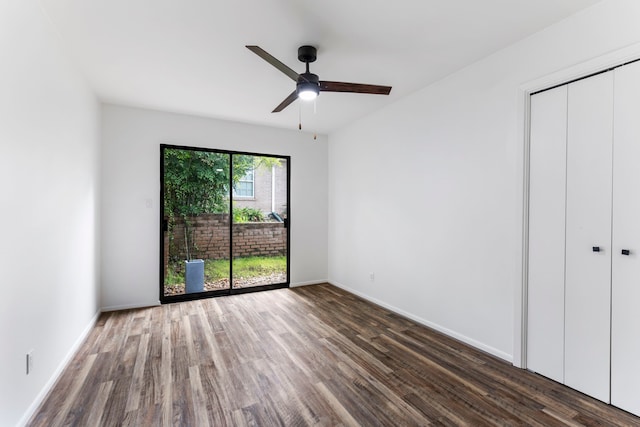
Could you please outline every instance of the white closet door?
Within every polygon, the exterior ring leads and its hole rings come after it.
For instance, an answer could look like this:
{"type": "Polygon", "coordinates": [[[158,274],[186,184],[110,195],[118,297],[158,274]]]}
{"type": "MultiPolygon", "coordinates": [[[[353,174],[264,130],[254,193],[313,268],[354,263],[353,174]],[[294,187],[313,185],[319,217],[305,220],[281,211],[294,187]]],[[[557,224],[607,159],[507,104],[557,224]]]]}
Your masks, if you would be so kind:
{"type": "Polygon", "coordinates": [[[613,72],[609,72],[569,84],[568,105],[566,239],[565,322],[565,384],[605,402],[610,401],[610,329],[611,263],[611,204],[612,180],[613,72]],[[593,247],[600,248],[599,252],[594,252],[593,247]]]}
{"type": "Polygon", "coordinates": [[[528,315],[527,330],[527,368],[559,382],[564,381],[564,314],[565,228],[566,143],[567,131],[567,85],[531,96],[531,105],[529,215],[528,315]]]}
{"type": "Polygon", "coordinates": [[[613,222],[612,294],[611,403],[633,413],[640,415],[640,63],[634,63],[615,70],[615,125],[614,129],[613,222]],[[621,255],[623,249],[631,250],[629,255],[621,255]]]}

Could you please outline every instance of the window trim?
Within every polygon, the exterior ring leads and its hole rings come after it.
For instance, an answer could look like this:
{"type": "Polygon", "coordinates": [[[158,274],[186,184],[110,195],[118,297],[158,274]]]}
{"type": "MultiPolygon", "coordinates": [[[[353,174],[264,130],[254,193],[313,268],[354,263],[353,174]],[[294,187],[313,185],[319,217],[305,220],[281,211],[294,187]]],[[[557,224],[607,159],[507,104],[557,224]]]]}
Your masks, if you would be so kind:
{"type": "Polygon", "coordinates": [[[250,170],[252,180],[245,179],[249,173],[248,171],[238,182],[239,183],[251,183],[251,195],[237,195],[235,185],[233,191],[233,198],[240,200],[255,200],[255,167],[250,170]]]}

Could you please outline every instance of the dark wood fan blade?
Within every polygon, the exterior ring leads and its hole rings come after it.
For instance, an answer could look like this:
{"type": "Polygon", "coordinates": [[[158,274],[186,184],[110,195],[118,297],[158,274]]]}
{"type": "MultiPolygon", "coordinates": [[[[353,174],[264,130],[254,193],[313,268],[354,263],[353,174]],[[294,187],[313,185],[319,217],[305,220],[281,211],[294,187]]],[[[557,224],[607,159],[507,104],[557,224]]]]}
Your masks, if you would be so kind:
{"type": "Polygon", "coordinates": [[[280,112],[297,99],[297,95],[296,91],[294,91],[277,106],[272,112],[273,113],[280,112]]]}
{"type": "Polygon", "coordinates": [[[386,86],[363,84],[342,82],[324,81],[320,81],[320,90],[327,92],[339,92],[358,93],[371,94],[388,95],[393,87],[386,86]]]}
{"type": "Polygon", "coordinates": [[[297,82],[300,75],[283,63],[261,48],[257,46],[247,45],[246,47],[257,55],[282,72],[293,80],[297,82]]]}

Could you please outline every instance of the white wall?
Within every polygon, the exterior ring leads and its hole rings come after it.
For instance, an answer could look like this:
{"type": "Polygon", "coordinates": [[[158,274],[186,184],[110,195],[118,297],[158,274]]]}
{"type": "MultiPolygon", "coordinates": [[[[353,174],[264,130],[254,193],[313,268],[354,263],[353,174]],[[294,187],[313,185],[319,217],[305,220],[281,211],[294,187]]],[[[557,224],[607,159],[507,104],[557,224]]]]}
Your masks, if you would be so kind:
{"type": "Polygon", "coordinates": [[[521,281],[524,113],[522,88],[532,81],[640,41],[640,2],[633,0],[607,0],[456,73],[330,136],[329,145],[329,278],[331,282],[399,311],[510,361],[514,354],[514,310],[521,281]],[[375,272],[375,281],[370,281],[369,272],[375,272]]]}
{"type": "Polygon", "coordinates": [[[160,143],[291,156],[291,285],[297,285],[327,281],[327,137],[319,136],[315,142],[310,134],[299,132],[204,118],[110,105],[104,105],[102,109],[102,207],[102,303],[104,309],[113,309],[157,304],[159,300],[159,243],[160,143]]]}
{"type": "Polygon", "coordinates": [[[0,3],[0,146],[0,263],[2,288],[0,303],[0,425],[9,426],[24,423],[93,322],[99,310],[98,268],[99,260],[98,215],[99,209],[98,132],[98,103],[80,76],[71,68],[54,32],[36,0],[8,0],[0,3]],[[33,349],[34,365],[30,376],[25,374],[25,354],[33,349]]]}

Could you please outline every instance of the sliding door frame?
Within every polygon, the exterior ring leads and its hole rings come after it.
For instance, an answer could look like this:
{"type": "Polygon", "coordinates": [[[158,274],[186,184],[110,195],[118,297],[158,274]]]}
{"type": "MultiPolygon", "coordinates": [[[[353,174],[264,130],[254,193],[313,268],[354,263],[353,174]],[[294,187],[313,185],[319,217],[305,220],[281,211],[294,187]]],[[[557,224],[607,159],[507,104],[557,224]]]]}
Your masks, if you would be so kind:
{"type": "Polygon", "coordinates": [[[166,144],[160,144],[159,149],[160,166],[159,173],[160,180],[159,227],[159,296],[161,304],[194,300],[206,298],[239,294],[290,287],[290,271],[291,257],[290,252],[291,230],[291,206],[290,199],[291,171],[291,156],[207,148],[166,144]],[[168,226],[164,213],[164,193],[165,189],[164,180],[165,171],[164,164],[164,149],[174,149],[223,154],[229,156],[229,223],[229,288],[211,291],[173,295],[164,295],[164,263],[165,257],[164,234],[168,226]],[[286,163],[286,180],[287,192],[286,196],[287,210],[287,217],[283,225],[286,229],[286,282],[242,288],[233,288],[233,233],[234,225],[233,216],[234,200],[232,192],[233,184],[233,159],[234,155],[244,155],[284,159],[286,163]]]}

